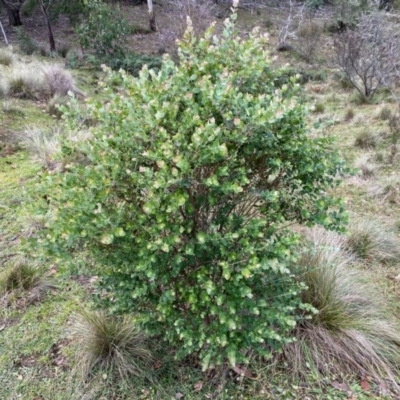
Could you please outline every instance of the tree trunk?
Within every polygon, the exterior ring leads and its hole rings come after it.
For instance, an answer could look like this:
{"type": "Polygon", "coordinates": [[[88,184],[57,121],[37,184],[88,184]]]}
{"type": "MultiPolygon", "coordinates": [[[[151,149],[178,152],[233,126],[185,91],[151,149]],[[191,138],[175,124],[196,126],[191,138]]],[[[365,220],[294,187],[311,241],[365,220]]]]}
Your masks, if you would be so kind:
{"type": "Polygon", "coordinates": [[[48,28],[48,33],[50,48],[50,52],[56,52],[56,49],[54,37],[51,26],[48,13],[47,12],[46,8],[42,0],[40,0],[40,6],[44,16],[46,20],[47,30],[48,28]]]}
{"type": "Polygon", "coordinates": [[[21,26],[22,24],[20,17],[19,10],[20,9],[11,9],[7,8],[8,17],[9,21],[9,24],[14,27],[21,26]]]}
{"type": "Polygon", "coordinates": [[[154,32],[158,31],[157,30],[157,28],[155,16],[153,6],[153,1],[151,0],[147,0],[149,16],[150,30],[154,32]]]}

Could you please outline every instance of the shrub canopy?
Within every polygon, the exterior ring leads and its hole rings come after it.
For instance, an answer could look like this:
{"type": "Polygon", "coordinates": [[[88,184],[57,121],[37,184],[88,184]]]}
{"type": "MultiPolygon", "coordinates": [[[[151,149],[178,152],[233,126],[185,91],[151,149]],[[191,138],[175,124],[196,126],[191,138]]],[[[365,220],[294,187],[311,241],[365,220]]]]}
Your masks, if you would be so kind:
{"type": "MultiPolygon", "coordinates": [[[[117,92],[104,86],[109,101],[105,104],[89,100],[87,112],[94,125],[91,129],[92,139],[77,146],[87,157],[87,164],[67,165],[67,173],[49,176],[51,204],[56,208],[56,219],[46,233],[47,248],[59,255],[80,248],[89,250],[98,263],[98,271],[112,311],[139,313],[148,331],[162,336],[178,349],[178,356],[198,353],[204,368],[229,360],[231,364],[246,360],[246,350],[251,348],[259,354],[268,355],[271,348],[278,349],[291,340],[285,334],[293,329],[302,306],[299,294],[303,286],[289,269],[296,257],[297,236],[287,228],[294,223],[319,224],[339,230],[343,216],[339,201],[328,196],[327,189],[335,184],[337,173],[343,169],[339,158],[331,151],[329,139],[309,137],[305,122],[305,109],[297,100],[298,85],[282,71],[272,69],[265,47],[267,38],[256,30],[245,40],[235,34],[234,15],[226,23],[221,37],[216,37],[212,26],[202,38],[196,38],[190,26],[179,45],[179,63],[175,64],[167,55],[158,74],[144,67],[137,79],[121,72],[122,89],[117,92]]],[[[77,126],[77,111],[72,109],[65,114],[73,128],[77,126]]],[[[70,154],[75,148],[65,144],[63,153],[70,154]]]]}

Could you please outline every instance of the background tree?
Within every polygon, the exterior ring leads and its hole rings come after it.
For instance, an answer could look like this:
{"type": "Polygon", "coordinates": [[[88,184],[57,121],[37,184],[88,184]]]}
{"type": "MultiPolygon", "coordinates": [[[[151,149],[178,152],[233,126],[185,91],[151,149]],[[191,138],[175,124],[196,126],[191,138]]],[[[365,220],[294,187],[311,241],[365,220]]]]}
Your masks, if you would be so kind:
{"type": "Polygon", "coordinates": [[[153,1],[151,0],[147,0],[149,17],[150,29],[151,31],[156,32],[157,30],[157,28],[155,16],[153,4],[153,1]]]}
{"type": "Polygon", "coordinates": [[[388,86],[392,80],[397,68],[400,55],[400,43],[397,32],[397,24],[391,20],[385,12],[375,11],[375,12],[362,15],[355,29],[347,31],[337,35],[334,44],[337,65],[346,75],[351,83],[358,92],[367,99],[371,99],[378,89],[384,85],[388,86]]]}
{"type": "Polygon", "coordinates": [[[15,27],[17,26],[21,26],[22,24],[20,17],[20,10],[25,0],[0,0],[6,8],[10,25],[15,27]]]}
{"type": "Polygon", "coordinates": [[[49,41],[50,49],[51,52],[55,52],[56,50],[55,42],[53,33],[52,29],[49,15],[50,9],[56,0],[38,0],[39,2],[40,8],[43,14],[45,19],[48,32],[49,41]]]}

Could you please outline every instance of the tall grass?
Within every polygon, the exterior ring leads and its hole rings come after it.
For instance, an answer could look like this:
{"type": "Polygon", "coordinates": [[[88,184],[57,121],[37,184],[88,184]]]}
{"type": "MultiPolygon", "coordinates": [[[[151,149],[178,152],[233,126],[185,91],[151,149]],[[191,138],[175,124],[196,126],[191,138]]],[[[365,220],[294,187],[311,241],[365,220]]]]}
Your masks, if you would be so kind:
{"type": "Polygon", "coordinates": [[[0,296],[14,295],[12,296],[17,297],[26,295],[28,302],[39,301],[45,293],[50,289],[55,287],[51,279],[45,276],[42,271],[28,260],[24,258],[19,258],[11,264],[7,266],[0,274],[0,296]]]}
{"type": "Polygon", "coordinates": [[[6,96],[22,99],[35,100],[41,100],[48,99],[55,95],[60,96],[66,96],[69,92],[81,97],[85,97],[84,93],[77,88],[75,81],[71,73],[67,71],[58,65],[44,65],[40,63],[34,63],[28,64],[21,62],[14,62],[11,66],[6,68],[4,73],[0,75],[0,91],[6,96]]]}
{"type": "Polygon", "coordinates": [[[46,91],[45,82],[37,66],[38,65],[28,65],[23,63],[14,64],[14,65],[5,75],[3,79],[6,90],[5,91],[8,96],[21,99],[36,100],[44,97],[46,91]]]}
{"type": "Polygon", "coordinates": [[[395,231],[386,224],[379,220],[369,217],[354,217],[351,221],[348,231],[348,237],[346,243],[347,248],[355,254],[361,259],[368,261],[385,262],[396,261],[400,261],[400,240],[395,231]]]}
{"type": "Polygon", "coordinates": [[[59,152],[61,147],[60,138],[61,133],[60,129],[46,130],[32,127],[34,128],[28,128],[22,133],[19,136],[21,143],[33,156],[36,160],[46,168],[50,170],[56,168],[57,164],[55,160],[56,156],[59,152]]]}
{"type": "Polygon", "coordinates": [[[15,59],[15,57],[13,53],[9,49],[1,48],[0,49],[0,69],[2,65],[3,66],[10,66],[14,63],[15,59]]]}
{"type": "Polygon", "coordinates": [[[310,315],[306,314],[293,333],[297,341],[286,346],[282,355],[278,356],[279,360],[285,359],[291,374],[303,380],[307,380],[308,375],[312,374],[320,377],[346,374],[357,375],[361,373],[379,380],[386,378],[394,379],[394,373],[400,365],[400,332],[398,322],[388,313],[382,297],[382,293],[371,284],[366,282],[363,275],[351,266],[355,258],[346,251],[346,238],[319,230],[314,230],[309,236],[310,243],[303,251],[297,265],[299,277],[307,286],[302,295],[303,302],[311,304],[316,313],[310,315]]]}
{"type": "Polygon", "coordinates": [[[91,374],[97,370],[102,373],[111,374],[117,378],[122,380],[127,379],[132,376],[138,376],[145,375],[151,359],[151,354],[146,345],[146,338],[143,333],[139,331],[131,317],[126,316],[122,317],[114,316],[109,316],[102,312],[82,310],[75,321],[74,332],[78,347],[77,353],[78,371],[81,378],[85,380],[91,374]]]}
{"type": "Polygon", "coordinates": [[[70,72],[58,65],[48,65],[43,68],[44,81],[47,87],[48,95],[51,96],[57,95],[62,96],[66,96],[70,92],[81,96],[85,96],[76,86],[75,81],[73,77],[70,72]]]}

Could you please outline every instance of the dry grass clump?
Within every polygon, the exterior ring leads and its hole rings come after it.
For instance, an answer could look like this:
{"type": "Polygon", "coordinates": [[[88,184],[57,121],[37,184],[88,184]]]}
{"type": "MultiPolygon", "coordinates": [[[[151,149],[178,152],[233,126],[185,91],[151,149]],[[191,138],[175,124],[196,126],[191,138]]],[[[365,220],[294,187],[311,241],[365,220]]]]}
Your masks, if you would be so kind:
{"type": "Polygon", "coordinates": [[[77,88],[75,81],[70,72],[57,65],[48,65],[44,66],[40,63],[28,64],[21,62],[18,63],[14,62],[11,67],[7,67],[0,80],[0,92],[2,92],[4,97],[12,97],[20,99],[36,100],[47,99],[55,95],[62,96],[66,96],[70,92],[79,96],[84,97],[84,93],[77,88]]]}
{"type": "Polygon", "coordinates": [[[355,146],[364,149],[368,149],[375,148],[377,145],[377,138],[375,134],[373,133],[368,129],[365,129],[358,133],[355,140],[355,146]]]}
{"type": "Polygon", "coordinates": [[[344,251],[345,241],[343,237],[320,230],[312,231],[310,247],[304,249],[298,264],[300,278],[307,286],[302,295],[304,302],[312,305],[317,312],[310,316],[305,316],[293,333],[297,341],[286,346],[280,357],[284,357],[292,375],[305,381],[310,373],[322,377],[347,374],[356,375],[363,374],[377,380],[388,378],[394,380],[393,372],[400,366],[400,333],[396,319],[388,314],[381,298],[381,293],[370,284],[365,283],[361,274],[351,267],[352,255],[344,251]]]}
{"type": "Polygon", "coordinates": [[[378,112],[377,116],[380,120],[387,121],[391,119],[392,115],[392,113],[391,108],[386,105],[382,105],[384,106],[381,106],[378,112]]]}
{"type": "Polygon", "coordinates": [[[140,376],[145,375],[152,357],[150,352],[146,346],[146,338],[143,333],[139,331],[132,318],[125,316],[109,316],[99,311],[91,311],[83,310],[79,314],[74,327],[74,332],[77,342],[77,358],[78,372],[82,379],[86,380],[88,376],[97,370],[103,373],[111,374],[115,377],[121,379],[126,379],[132,376],[140,376]]]}
{"type": "Polygon", "coordinates": [[[352,219],[348,229],[348,236],[346,245],[350,251],[357,255],[360,259],[381,262],[400,261],[400,240],[395,231],[381,221],[373,218],[366,218],[356,217],[352,219]]]}
{"type": "Polygon", "coordinates": [[[325,110],[325,106],[322,102],[318,102],[314,105],[313,112],[316,113],[323,113],[325,110]]]}
{"type": "Polygon", "coordinates": [[[22,258],[15,261],[9,266],[5,268],[0,275],[0,295],[4,296],[9,294],[13,294],[17,297],[29,292],[29,296],[28,298],[30,302],[39,300],[50,289],[55,287],[51,280],[44,276],[42,271],[27,260],[22,258]]]}
{"type": "Polygon", "coordinates": [[[383,202],[397,203],[399,201],[400,187],[400,182],[398,177],[394,175],[388,177],[380,179],[379,181],[369,187],[368,194],[372,197],[380,200],[383,202]]]}
{"type": "Polygon", "coordinates": [[[347,108],[344,118],[345,121],[349,121],[353,119],[355,115],[354,109],[353,108],[349,108],[348,110],[347,108]]]}
{"type": "Polygon", "coordinates": [[[7,88],[6,83],[2,80],[0,78],[0,99],[2,99],[6,98],[7,94],[7,88]]]}
{"type": "Polygon", "coordinates": [[[65,155],[61,155],[60,151],[63,143],[70,142],[78,143],[89,140],[91,138],[91,134],[88,130],[83,130],[75,132],[64,131],[60,128],[54,128],[45,130],[41,128],[33,127],[31,128],[27,128],[24,132],[19,134],[18,138],[22,146],[30,152],[35,160],[48,170],[61,170],[69,164],[74,163],[87,164],[88,161],[84,154],[78,151],[72,153],[67,156],[65,155]]]}
{"type": "Polygon", "coordinates": [[[60,96],[67,96],[69,91],[77,95],[84,96],[84,95],[76,86],[75,81],[70,72],[69,72],[60,66],[56,65],[48,65],[43,68],[44,81],[47,87],[48,94],[51,96],[59,95],[60,96]]]}
{"type": "Polygon", "coordinates": [[[12,52],[8,49],[2,48],[0,50],[0,66],[11,66],[14,62],[14,56],[12,52]]]}
{"type": "Polygon", "coordinates": [[[374,164],[370,161],[370,157],[368,155],[364,155],[360,157],[355,161],[355,167],[360,171],[362,179],[369,179],[375,176],[377,168],[375,164],[374,164]]]}
{"type": "Polygon", "coordinates": [[[42,98],[46,92],[45,82],[36,65],[29,65],[21,63],[14,64],[13,68],[6,74],[5,79],[6,95],[12,97],[22,99],[34,100],[42,98]]]}
{"type": "Polygon", "coordinates": [[[48,131],[38,128],[27,128],[19,137],[21,143],[34,157],[34,158],[46,168],[50,170],[54,169],[56,166],[55,156],[59,153],[61,145],[60,140],[61,131],[58,129],[48,130],[48,131]]]}

